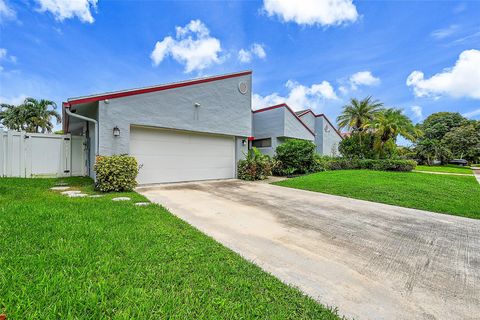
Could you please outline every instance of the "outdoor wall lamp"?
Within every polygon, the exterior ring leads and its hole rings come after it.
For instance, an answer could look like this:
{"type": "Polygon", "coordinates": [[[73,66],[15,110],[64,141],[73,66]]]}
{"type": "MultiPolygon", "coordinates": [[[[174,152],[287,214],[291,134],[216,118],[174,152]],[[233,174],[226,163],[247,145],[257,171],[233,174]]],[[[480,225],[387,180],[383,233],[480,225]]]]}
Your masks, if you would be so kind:
{"type": "Polygon", "coordinates": [[[120,128],[119,130],[118,126],[115,126],[113,129],[113,135],[116,137],[120,136],[120,128]]]}

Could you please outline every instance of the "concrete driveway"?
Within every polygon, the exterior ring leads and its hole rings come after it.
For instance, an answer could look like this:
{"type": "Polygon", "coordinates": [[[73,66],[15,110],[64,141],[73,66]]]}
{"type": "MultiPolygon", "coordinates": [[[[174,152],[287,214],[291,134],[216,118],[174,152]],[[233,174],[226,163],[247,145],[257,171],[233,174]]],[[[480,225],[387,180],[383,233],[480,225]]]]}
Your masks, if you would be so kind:
{"type": "Polygon", "coordinates": [[[152,201],[163,205],[181,218],[287,283],[294,285],[323,304],[338,307],[340,314],[359,319],[480,319],[480,220],[468,219],[306,191],[291,189],[267,184],[229,180],[222,181],[172,184],[141,188],[137,190],[152,201]]]}

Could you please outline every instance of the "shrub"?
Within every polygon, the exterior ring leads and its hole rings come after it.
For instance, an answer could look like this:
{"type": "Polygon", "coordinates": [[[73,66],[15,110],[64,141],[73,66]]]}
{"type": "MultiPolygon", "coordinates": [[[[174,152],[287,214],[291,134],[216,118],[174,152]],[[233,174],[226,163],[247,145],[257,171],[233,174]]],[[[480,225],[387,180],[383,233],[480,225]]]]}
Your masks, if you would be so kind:
{"type": "Polygon", "coordinates": [[[97,156],[94,168],[96,175],[97,181],[95,186],[97,190],[104,192],[116,191],[116,192],[133,190],[137,186],[136,178],[139,168],[136,160],[134,157],[125,155],[115,155],[113,156],[97,156]]]}
{"type": "Polygon", "coordinates": [[[412,160],[383,160],[361,159],[333,159],[325,163],[325,170],[339,170],[360,169],[364,169],[382,171],[403,171],[401,172],[412,171],[416,167],[417,163],[412,160]]]}
{"type": "Polygon", "coordinates": [[[272,174],[272,162],[269,156],[262,154],[257,148],[253,148],[247,152],[246,159],[238,161],[238,178],[244,180],[250,181],[267,179],[265,178],[272,174]]]}
{"type": "Polygon", "coordinates": [[[289,139],[284,143],[283,143],[276,148],[276,154],[274,158],[274,174],[279,175],[301,174],[315,171],[316,162],[315,157],[315,151],[316,147],[314,143],[310,141],[293,139],[289,139]]]}
{"type": "Polygon", "coordinates": [[[339,145],[339,151],[343,157],[351,159],[358,158],[365,159],[363,158],[372,159],[377,158],[377,154],[374,150],[374,135],[370,133],[354,133],[349,137],[347,137],[342,140],[339,145]]]}

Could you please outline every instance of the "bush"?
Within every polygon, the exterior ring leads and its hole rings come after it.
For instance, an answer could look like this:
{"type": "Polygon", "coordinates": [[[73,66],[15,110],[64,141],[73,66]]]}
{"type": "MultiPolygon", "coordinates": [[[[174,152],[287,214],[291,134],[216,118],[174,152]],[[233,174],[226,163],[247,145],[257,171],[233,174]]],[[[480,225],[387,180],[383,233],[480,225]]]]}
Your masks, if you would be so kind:
{"type": "Polygon", "coordinates": [[[96,175],[97,181],[95,186],[97,190],[104,192],[116,191],[116,192],[133,190],[137,186],[136,178],[139,168],[136,160],[134,157],[125,155],[115,155],[113,156],[97,156],[94,168],[96,175]]]}
{"type": "Polygon", "coordinates": [[[269,156],[262,154],[257,148],[253,148],[247,152],[246,160],[240,160],[238,163],[238,178],[244,180],[250,181],[267,179],[265,178],[272,174],[272,162],[269,156]]]}
{"type": "Polygon", "coordinates": [[[412,160],[383,160],[361,159],[334,159],[325,163],[325,170],[339,170],[360,169],[364,169],[380,171],[400,171],[404,172],[411,171],[416,167],[417,163],[412,160]]]}
{"type": "Polygon", "coordinates": [[[283,143],[276,148],[276,154],[274,158],[274,174],[282,176],[285,175],[300,174],[314,172],[316,167],[315,152],[316,147],[314,143],[310,141],[293,139],[289,139],[284,143],[283,143]]]}
{"type": "Polygon", "coordinates": [[[339,151],[343,157],[350,159],[358,158],[365,159],[363,158],[372,159],[377,158],[377,155],[374,150],[374,135],[370,133],[354,133],[349,137],[347,137],[342,140],[339,145],[339,151]]]}

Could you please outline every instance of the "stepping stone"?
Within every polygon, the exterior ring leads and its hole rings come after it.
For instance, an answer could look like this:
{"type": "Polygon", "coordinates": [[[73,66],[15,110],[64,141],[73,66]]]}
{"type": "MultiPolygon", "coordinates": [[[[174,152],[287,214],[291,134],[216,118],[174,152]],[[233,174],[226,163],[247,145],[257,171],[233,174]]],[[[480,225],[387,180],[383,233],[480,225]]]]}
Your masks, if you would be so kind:
{"type": "Polygon", "coordinates": [[[64,182],[59,182],[54,185],[56,186],[68,186],[68,184],[64,182]]]}
{"type": "Polygon", "coordinates": [[[65,186],[57,186],[55,187],[50,188],[50,190],[58,191],[67,190],[71,187],[65,186]]]}
{"type": "Polygon", "coordinates": [[[138,202],[134,204],[137,206],[147,206],[151,204],[150,202],[138,202]]]}
{"type": "Polygon", "coordinates": [[[131,199],[128,197],[117,197],[112,199],[114,201],[128,201],[131,199]]]}
{"type": "Polygon", "coordinates": [[[72,194],[68,194],[68,197],[73,197],[71,198],[80,197],[87,197],[88,195],[89,194],[78,193],[74,193],[72,194]]]}
{"type": "Polygon", "coordinates": [[[100,195],[96,194],[98,195],[91,195],[88,197],[93,198],[97,198],[104,197],[104,195],[100,195]]]}
{"type": "Polygon", "coordinates": [[[76,190],[70,190],[68,191],[64,191],[60,193],[64,195],[79,194],[83,192],[76,190]]]}

